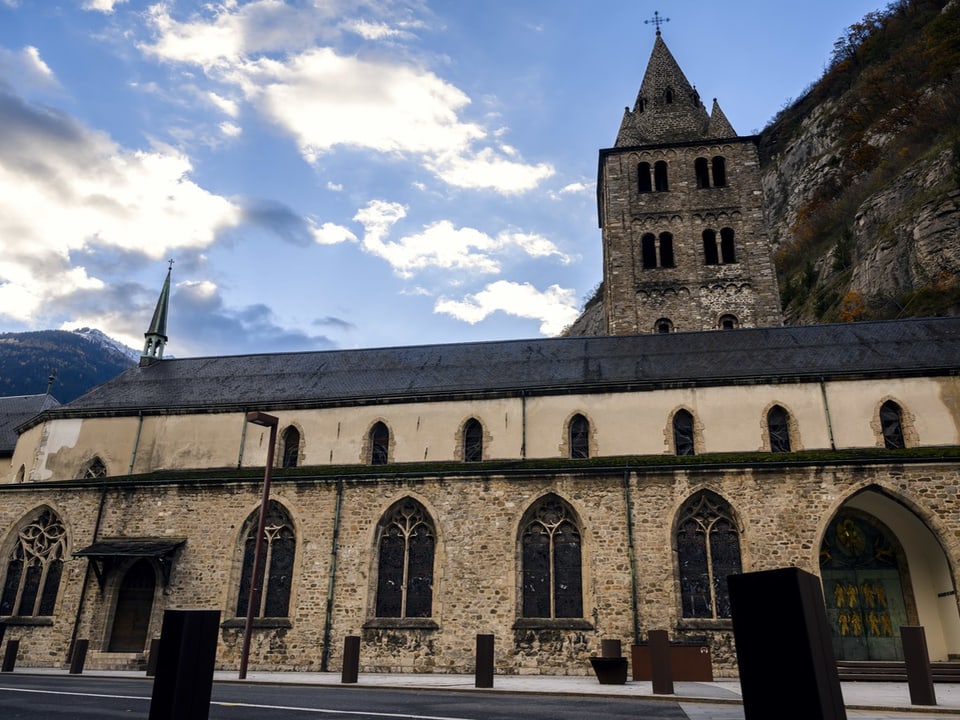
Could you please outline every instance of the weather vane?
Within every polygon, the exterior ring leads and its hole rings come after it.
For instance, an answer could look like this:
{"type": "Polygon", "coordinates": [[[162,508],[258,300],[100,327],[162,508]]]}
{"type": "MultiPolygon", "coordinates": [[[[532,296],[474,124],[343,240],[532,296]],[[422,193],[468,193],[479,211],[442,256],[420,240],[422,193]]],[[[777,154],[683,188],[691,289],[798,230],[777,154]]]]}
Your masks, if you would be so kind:
{"type": "Polygon", "coordinates": [[[660,16],[658,11],[655,11],[653,19],[645,20],[643,24],[651,24],[655,25],[657,35],[660,35],[660,26],[665,23],[670,21],[670,18],[664,18],[660,16]]]}

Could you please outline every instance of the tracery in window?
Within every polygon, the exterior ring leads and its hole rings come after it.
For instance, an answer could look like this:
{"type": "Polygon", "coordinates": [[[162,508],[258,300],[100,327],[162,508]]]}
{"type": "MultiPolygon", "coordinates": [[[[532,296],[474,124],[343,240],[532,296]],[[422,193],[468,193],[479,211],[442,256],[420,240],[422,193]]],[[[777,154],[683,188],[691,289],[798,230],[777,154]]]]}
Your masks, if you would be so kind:
{"type": "Polygon", "coordinates": [[[713,187],[725,187],[727,183],[726,179],[725,158],[722,156],[716,156],[712,159],[713,187]]]}
{"type": "Polygon", "coordinates": [[[791,452],[791,444],[789,430],[789,414],[781,405],[775,405],[767,412],[767,425],[771,452],[778,453],[787,453],[791,452]]]}
{"type": "Polygon", "coordinates": [[[83,479],[93,479],[102,478],[107,476],[107,469],[104,463],[99,456],[95,456],[86,467],[83,474],[83,479]]]}
{"type": "MultiPolygon", "coordinates": [[[[296,540],[293,523],[286,509],[277,501],[271,500],[268,506],[261,549],[259,578],[261,579],[258,604],[255,608],[254,617],[265,618],[286,618],[289,614],[289,606],[296,548],[296,540]]],[[[255,550],[255,545],[260,513],[258,509],[248,517],[242,537],[243,561],[236,607],[236,617],[244,617],[247,613],[255,550]]]]}
{"type": "Polygon", "coordinates": [[[0,615],[33,617],[52,616],[54,611],[66,552],[66,530],[59,517],[49,507],[37,512],[35,517],[18,529],[14,546],[7,556],[6,572],[0,604],[0,615]]]}
{"type": "Polygon", "coordinates": [[[554,494],[541,499],[527,514],[521,528],[522,586],[522,616],[526,618],[581,618],[583,613],[581,535],[574,514],[567,504],[554,494]]]}
{"type": "Polygon", "coordinates": [[[570,420],[568,429],[569,437],[569,449],[571,458],[589,458],[589,438],[590,432],[589,421],[581,414],[576,414],[570,420]]]}
{"type": "Polygon", "coordinates": [[[693,415],[688,411],[684,409],[680,409],[673,415],[672,424],[675,454],[679,456],[689,456],[695,454],[695,439],[694,435],[695,425],[693,415]]]}
{"type": "Polygon", "coordinates": [[[392,506],[384,515],[379,528],[378,551],[378,567],[375,612],[376,617],[397,618],[427,618],[432,616],[433,576],[436,535],[432,519],[420,503],[410,498],[404,498],[392,506]]]}
{"type": "Polygon", "coordinates": [[[888,400],[881,405],[879,414],[885,449],[900,449],[906,447],[905,443],[903,429],[902,412],[900,406],[892,400],[888,400]]]}
{"type": "Polygon", "coordinates": [[[283,433],[282,438],[282,458],[281,467],[286,468],[294,468],[298,465],[301,435],[297,428],[293,426],[289,426],[283,433]]]}
{"type": "Polygon", "coordinates": [[[653,191],[651,175],[651,165],[647,162],[641,162],[638,167],[638,190],[642,193],[648,193],[653,191]]]}
{"type": "Polygon", "coordinates": [[[731,615],[727,580],[728,575],[741,573],[741,559],[738,530],[729,504],[714,492],[704,490],[690,498],[682,507],[678,516],[676,539],[682,607],[682,616],[686,618],[727,618],[731,615]]]}
{"type": "Polygon", "coordinates": [[[389,451],[389,431],[386,425],[382,421],[378,421],[371,429],[369,434],[370,446],[370,463],[374,465],[387,464],[389,451]]]}
{"type": "Polygon", "coordinates": [[[655,190],[658,192],[667,192],[669,189],[667,167],[666,161],[657,161],[654,166],[654,180],[655,190]]]}
{"type": "Polygon", "coordinates": [[[466,462],[480,462],[483,458],[483,428],[480,422],[474,418],[470,418],[465,424],[463,432],[463,460],[466,462]]]}

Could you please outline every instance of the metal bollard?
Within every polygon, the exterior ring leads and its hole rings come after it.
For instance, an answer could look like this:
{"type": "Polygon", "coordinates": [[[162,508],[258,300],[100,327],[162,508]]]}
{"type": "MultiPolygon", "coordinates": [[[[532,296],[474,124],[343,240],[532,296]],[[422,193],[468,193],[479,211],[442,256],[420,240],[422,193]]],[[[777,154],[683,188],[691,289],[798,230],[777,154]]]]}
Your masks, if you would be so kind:
{"type": "Polygon", "coordinates": [[[2,665],[0,668],[0,672],[13,672],[19,650],[20,643],[19,639],[10,639],[7,643],[2,665]]]}
{"type": "Polygon", "coordinates": [[[490,634],[478,634],[476,637],[476,651],[475,688],[492,688],[494,685],[494,635],[490,634]]]}
{"type": "Polygon", "coordinates": [[[85,639],[76,640],[70,666],[69,674],[82,674],[89,645],[89,641],[85,639]]]}
{"type": "Polygon", "coordinates": [[[901,637],[911,704],[916,705],[933,706],[937,705],[924,629],[922,626],[900,626],[901,637]]]}
{"type": "Polygon", "coordinates": [[[652,693],[657,694],[674,694],[674,689],[671,664],[671,656],[668,633],[664,630],[650,630],[648,634],[651,665],[652,693]]]}
{"type": "Polygon", "coordinates": [[[344,640],[343,663],[341,677],[341,683],[355,683],[358,681],[360,646],[360,636],[346,636],[344,640]]]}
{"type": "Polygon", "coordinates": [[[147,660],[146,675],[148,677],[152,677],[156,675],[158,659],[159,659],[160,638],[152,638],[151,641],[147,660]]]}

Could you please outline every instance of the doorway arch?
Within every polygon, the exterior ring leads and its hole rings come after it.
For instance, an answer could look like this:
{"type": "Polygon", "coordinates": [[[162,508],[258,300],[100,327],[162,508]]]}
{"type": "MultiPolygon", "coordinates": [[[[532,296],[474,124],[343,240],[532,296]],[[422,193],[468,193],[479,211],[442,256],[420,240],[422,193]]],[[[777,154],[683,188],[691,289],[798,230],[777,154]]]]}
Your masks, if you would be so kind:
{"type": "Polygon", "coordinates": [[[107,652],[143,652],[146,645],[150,624],[156,587],[156,573],[152,564],[146,559],[141,559],[128,568],[121,581],[117,593],[117,599],[107,652]]]}
{"type": "Polygon", "coordinates": [[[901,660],[900,629],[900,625],[920,625],[924,627],[931,661],[946,661],[960,652],[960,620],[951,564],[942,544],[917,513],[878,487],[872,486],[852,496],[838,508],[828,524],[820,544],[820,569],[828,620],[830,624],[835,656],[839,660],[901,660]]]}

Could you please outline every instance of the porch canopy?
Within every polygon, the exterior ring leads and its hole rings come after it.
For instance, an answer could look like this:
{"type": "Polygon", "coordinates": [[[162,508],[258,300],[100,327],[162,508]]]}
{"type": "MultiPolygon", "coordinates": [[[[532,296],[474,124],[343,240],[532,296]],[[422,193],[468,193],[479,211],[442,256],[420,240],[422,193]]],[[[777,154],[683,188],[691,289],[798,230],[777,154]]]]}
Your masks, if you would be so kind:
{"type": "Polygon", "coordinates": [[[161,570],[164,586],[168,585],[174,553],[186,542],[186,538],[171,538],[139,537],[137,538],[105,538],[71,554],[75,557],[87,557],[90,561],[98,581],[101,586],[110,570],[119,562],[128,558],[146,558],[155,560],[161,570]]]}

